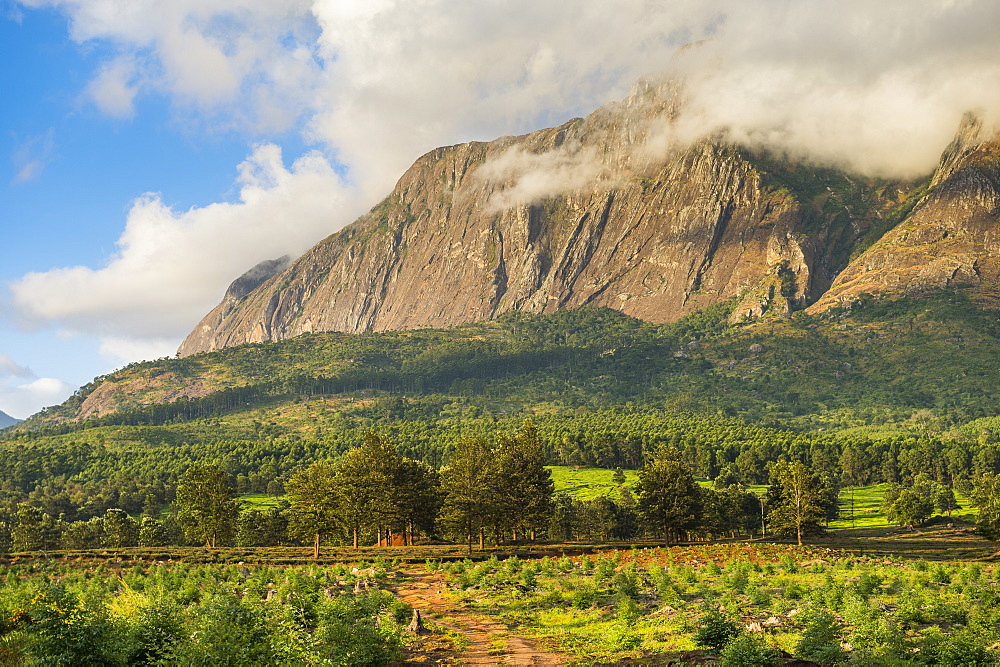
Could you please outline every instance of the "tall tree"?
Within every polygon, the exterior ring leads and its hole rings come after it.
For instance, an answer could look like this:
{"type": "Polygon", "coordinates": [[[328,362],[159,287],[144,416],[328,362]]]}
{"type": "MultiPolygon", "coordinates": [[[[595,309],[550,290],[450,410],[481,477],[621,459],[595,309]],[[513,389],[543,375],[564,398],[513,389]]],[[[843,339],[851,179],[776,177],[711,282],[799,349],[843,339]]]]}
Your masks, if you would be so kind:
{"type": "Polygon", "coordinates": [[[408,544],[411,540],[414,527],[428,534],[433,532],[441,504],[440,479],[439,473],[422,462],[404,458],[399,461],[393,477],[393,498],[397,505],[396,513],[403,523],[400,527],[408,544]]]}
{"type": "Polygon", "coordinates": [[[794,462],[778,462],[773,466],[771,474],[771,487],[768,492],[766,503],[769,508],[768,522],[776,532],[784,534],[794,534],[800,546],[803,534],[823,531],[818,522],[825,516],[824,504],[825,488],[819,476],[805,467],[801,462],[794,462]]]}
{"type": "Polygon", "coordinates": [[[441,472],[441,486],[444,496],[441,519],[453,530],[466,538],[470,555],[472,552],[473,536],[478,532],[480,539],[480,549],[484,547],[484,532],[495,512],[496,459],[488,442],[483,438],[472,438],[461,441],[456,448],[448,464],[441,472]]]}
{"type": "Polygon", "coordinates": [[[401,459],[392,443],[383,439],[373,432],[369,432],[365,436],[362,446],[347,452],[337,465],[335,475],[335,487],[340,499],[340,510],[345,526],[351,533],[354,547],[358,549],[360,532],[366,525],[375,528],[380,537],[382,528],[393,524],[398,520],[393,479],[401,459]]]}
{"type": "Polygon", "coordinates": [[[310,535],[313,542],[313,557],[318,559],[320,554],[321,539],[323,535],[332,531],[339,527],[341,523],[339,511],[341,503],[338,495],[334,469],[325,461],[317,461],[293,474],[285,484],[286,496],[289,503],[289,532],[299,536],[310,535]]]}
{"type": "Polygon", "coordinates": [[[640,514],[649,525],[663,531],[665,541],[668,545],[679,536],[680,532],[696,527],[701,511],[701,495],[690,469],[677,449],[660,446],[651,461],[639,470],[636,488],[638,496],[637,502],[640,514]]]}
{"type": "Polygon", "coordinates": [[[215,548],[221,542],[227,542],[233,536],[239,512],[239,507],[234,488],[230,485],[227,474],[218,466],[210,464],[194,464],[188,468],[178,483],[175,502],[178,520],[182,527],[186,538],[193,541],[203,541],[206,546],[215,548]]]}
{"type": "Polygon", "coordinates": [[[988,539],[994,540],[1000,539],[1000,475],[992,473],[983,473],[975,479],[971,496],[973,503],[978,507],[977,524],[977,531],[988,539]]]}
{"type": "Polygon", "coordinates": [[[513,436],[504,436],[498,439],[496,450],[497,469],[495,508],[495,523],[498,528],[509,528],[516,535],[520,530],[530,531],[533,537],[536,529],[547,525],[552,513],[552,500],[554,489],[551,473],[545,466],[545,452],[534,423],[526,419],[519,432],[513,436]]]}

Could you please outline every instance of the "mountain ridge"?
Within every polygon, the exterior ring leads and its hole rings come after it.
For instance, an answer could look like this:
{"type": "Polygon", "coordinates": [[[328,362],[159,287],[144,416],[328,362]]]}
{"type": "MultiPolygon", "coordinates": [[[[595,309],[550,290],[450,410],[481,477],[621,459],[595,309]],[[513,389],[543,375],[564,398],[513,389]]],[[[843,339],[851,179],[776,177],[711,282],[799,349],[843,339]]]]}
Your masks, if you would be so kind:
{"type": "Polygon", "coordinates": [[[435,149],[418,159],[400,179],[392,193],[359,220],[327,238],[245,295],[228,296],[195,327],[177,351],[180,357],[249,342],[273,341],[317,331],[355,332],[444,327],[494,318],[508,311],[540,313],[586,305],[609,307],[650,322],[666,323],[731,297],[739,300],[734,322],[790,313],[816,303],[845,268],[858,243],[926,184],[858,178],[834,169],[813,167],[738,147],[718,135],[683,148],[670,147],[671,124],[682,111],[682,91],[670,83],[639,85],[625,101],[604,106],[585,118],[524,135],[435,149]]]}

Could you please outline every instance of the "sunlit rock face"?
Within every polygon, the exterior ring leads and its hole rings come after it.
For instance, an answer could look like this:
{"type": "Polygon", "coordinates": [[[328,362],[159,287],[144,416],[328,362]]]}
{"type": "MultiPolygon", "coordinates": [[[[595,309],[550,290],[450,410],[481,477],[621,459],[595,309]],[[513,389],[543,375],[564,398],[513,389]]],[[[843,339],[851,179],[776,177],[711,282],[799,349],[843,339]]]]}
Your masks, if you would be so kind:
{"type": "Polygon", "coordinates": [[[220,304],[190,333],[178,352],[183,356],[249,342],[274,341],[316,331],[359,332],[448,326],[493,318],[512,310],[540,313],[586,305],[605,306],[651,322],[668,322],[721,301],[734,299],[733,322],[787,315],[797,309],[821,310],[859,295],[980,281],[996,282],[997,146],[982,140],[979,124],[968,118],[929,184],[878,181],[805,165],[731,145],[722,135],[682,142],[673,131],[684,97],[678,84],[639,84],[628,98],[558,127],[521,136],[440,148],[422,156],[402,177],[391,194],[358,221],[325,239],[289,265],[272,264],[238,280],[220,304]],[[919,184],[930,194],[879,241],[860,254],[919,184]]]}

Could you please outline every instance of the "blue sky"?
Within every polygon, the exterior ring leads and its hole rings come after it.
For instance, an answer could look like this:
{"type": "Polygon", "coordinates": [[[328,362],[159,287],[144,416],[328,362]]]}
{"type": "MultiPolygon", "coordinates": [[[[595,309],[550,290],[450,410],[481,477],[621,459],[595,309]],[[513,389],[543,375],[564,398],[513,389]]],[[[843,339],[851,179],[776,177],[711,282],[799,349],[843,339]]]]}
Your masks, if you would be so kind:
{"type": "Polygon", "coordinates": [[[259,261],[302,251],[376,204],[415,157],[437,146],[522,132],[563,121],[626,95],[637,78],[671,68],[688,79],[686,114],[664,127],[675,145],[725,127],[737,141],[774,145],[796,157],[847,166],[870,174],[915,175],[930,170],[965,110],[976,109],[991,119],[1000,95],[1000,9],[994,1],[926,2],[844,0],[831,15],[825,3],[802,0],[576,0],[573,9],[554,1],[331,0],[0,0],[0,365],[0,410],[21,418],[64,398],[94,377],[136,360],[171,355],[185,334],[217,303],[229,282],[259,261]],[[700,39],[710,40],[695,55],[676,61],[677,48],[700,39]]]}

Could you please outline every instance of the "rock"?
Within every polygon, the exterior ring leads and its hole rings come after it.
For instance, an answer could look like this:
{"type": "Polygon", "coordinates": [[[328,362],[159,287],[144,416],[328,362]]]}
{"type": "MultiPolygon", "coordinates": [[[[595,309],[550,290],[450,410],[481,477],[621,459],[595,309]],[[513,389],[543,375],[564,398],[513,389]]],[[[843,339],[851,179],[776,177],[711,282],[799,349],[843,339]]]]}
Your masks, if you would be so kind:
{"type": "Polygon", "coordinates": [[[420,611],[416,609],[413,609],[411,621],[408,626],[408,630],[413,633],[418,635],[423,634],[428,634],[430,631],[426,629],[422,622],[420,611]]]}
{"type": "Polygon", "coordinates": [[[177,351],[182,356],[250,342],[274,341],[317,331],[361,332],[450,326],[493,318],[510,311],[542,313],[585,305],[609,307],[650,322],[665,323],[731,298],[742,299],[733,317],[741,320],[787,315],[819,298],[844,266],[852,246],[882,215],[894,209],[903,187],[839,174],[828,178],[829,185],[861,191],[869,208],[845,216],[840,205],[823,209],[810,194],[775,186],[795,164],[745,150],[714,136],[685,147],[651,149],[665,124],[683,113],[679,82],[669,80],[661,84],[641,84],[626,101],[607,105],[585,118],[520,136],[439,148],[423,156],[400,178],[392,194],[355,222],[325,239],[281,271],[248,289],[281,264],[260,265],[234,283],[220,304],[197,325],[177,351]],[[540,193],[531,186],[554,171],[569,174],[561,185],[540,193]]]}

